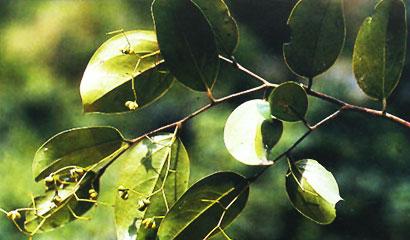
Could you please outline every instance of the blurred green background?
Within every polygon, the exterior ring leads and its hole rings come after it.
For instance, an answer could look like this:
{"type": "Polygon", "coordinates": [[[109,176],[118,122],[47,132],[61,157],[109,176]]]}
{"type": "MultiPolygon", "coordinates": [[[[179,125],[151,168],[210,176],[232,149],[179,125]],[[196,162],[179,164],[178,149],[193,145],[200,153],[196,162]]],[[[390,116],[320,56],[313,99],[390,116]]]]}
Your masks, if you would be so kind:
{"type": "MultiPolygon", "coordinates": [[[[192,92],[177,84],[161,99],[149,107],[133,113],[118,115],[82,114],[79,86],[83,71],[94,51],[108,38],[104,33],[119,29],[152,29],[149,0],[48,1],[0,0],[0,206],[8,210],[28,205],[31,194],[42,194],[42,185],[34,182],[31,172],[31,162],[37,148],[54,134],[70,128],[84,126],[109,125],[117,127],[129,138],[138,136],[147,131],[178,119],[207,102],[202,94],[192,92]]],[[[267,172],[252,188],[248,206],[227,232],[235,239],[408,239],[410,220],[410,131],[394,123],[356,113],[347,113],[310,136],[294,153],[294,158],[315,158],[333,172],[339,184],[343,201],[337,205],[338,216],[333,224],[326,226],[316,225],[293,210],[287,198],[284,187],[285,165],[283,161],[267,172]]],[[[238,61],[275,83],[293,80],[304,81],[290,74],[281,55],[282,43],[288,40],[286,21],[295,0],[227,0],[239,24],[241,36],[237,57],[238,61]]],[[[232,110],[247,99],[264,97],[262,92],[217,107],[193,120],[183,128],[182,138],[191,157],[191,183],[215,171],[231,170],[250,176],[256,169],[237,163],[223,147],[223,129],[225,121],[232,110]]],[[[376,0],[347,0],[345,4],[348,36],[343,53],[334,66],[315,81],[314,88],[356,104],[379,108],[379,104],[366,97],[356,85],[351,68],[352,48],[358,28],[365,17],[371,13],[376,0]]],[[[77,221],[55,231],[36,236],[38,240],[59,239],[115,239],[115,228],[112,208],[100,206],[88,213],[93,219],[89,221],[77,221]]],[[[389,112],[410,120],[410,69],[407,63],[401,82],[390,100],[389,112]]],[[[216,95],[221,96],[259,84],[227,66],[223,66],[216,88],[216,95]]],[[[314,123],[335,110],[334,106],[311,98],[308,120],[314,123]]],[[[280,152],[295,140],[304,130],[300,124],[286,124],[286,133],[276,151],[280,152]]],[[[25,239],[3,215],[0,219],[0,239],[25,239]]],[[[102,201],[113,202],[115,171],[109,171],[103,179],[102,201]]]]}

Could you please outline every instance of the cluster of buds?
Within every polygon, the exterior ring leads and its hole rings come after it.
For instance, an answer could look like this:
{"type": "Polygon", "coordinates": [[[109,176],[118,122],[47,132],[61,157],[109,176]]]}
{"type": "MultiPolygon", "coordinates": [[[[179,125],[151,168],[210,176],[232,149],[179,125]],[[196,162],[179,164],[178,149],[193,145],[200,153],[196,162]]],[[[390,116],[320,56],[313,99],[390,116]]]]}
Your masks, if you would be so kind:
{"type": "Polygon", "coordinates": [[[126,101],[125,103],[125,107],[126,107],[130,110],[136,110],[138,107],[139,106],[136,101],[126,101]]]}
{"type": "Polygon", "coordinates": [[[147,218],[143,220],[142,221],[142,225],[147,229],[155,229],[156,227],[155,219],[153,218],[147,218]]]}
{"type": "Polygon", "coordinates": [[[126,200],[129,198],[129,189],[124,187],[125,186],[119,186],[118,189],[118,193],[121,199],[126,200]]]}
{"type": "Polygon", "coordinates": [[[149,199],[141,199],[143,200],[139,200],[137,204],[138,208],[139,211],[143,211],[146,210],[146,209],[150,204],[151,203],[149,199]]]}
{"type": "Polygon", "coordinates": [[[13,221],[21,219],[21,214],[16,210],[14,210],[7,213],[7,218],[13,221]]]}
{"type": "Polygon", "coordinates": [[[70,174],[71,178],[75,181],[78,181],[85,173],[84,169],[82,168],[77,167],[75,168],[70,170],[70,174]]]}
{"type": "Polygon", "coordinates": [[[88,193],[89,193],[89,199],[92,200],[96,200],[98,196],[98,194],[96,190],[92,188],[93,189],[90,189],[88,193]]]}

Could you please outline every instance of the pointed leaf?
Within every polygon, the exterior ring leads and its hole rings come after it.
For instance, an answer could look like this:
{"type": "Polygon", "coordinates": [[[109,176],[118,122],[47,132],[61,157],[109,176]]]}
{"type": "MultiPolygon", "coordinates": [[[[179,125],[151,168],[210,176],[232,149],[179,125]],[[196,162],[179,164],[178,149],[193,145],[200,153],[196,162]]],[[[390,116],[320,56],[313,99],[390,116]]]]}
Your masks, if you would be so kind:
{"type": "MultiPolygon", "coordinates": [[[[52,137],[37,150],[33,162],[33,174],[36,181],[39,181],[57,170],[67,166],[77,166],[85,168],[89,167],[97,163],[102,163],[97,167],[101,168],[111,160],[115,158],[128,148],[129,144],[124,139],[121,134],[117,129],[109,127],[92,127],[90,128],[78,128],[65,131],[58,134],[52,137]]],[[[94,168],[96,172],[99,168],[94,168]]]]}
{"type": "Polygon", "coordinates": [[[191,89],[199,91],[206,91],[212,88],[216,80],[219,69],[219,63],[218,52],[213,32],[206,18],[197,6],[189,0],[155,0],[152,5],[152,13],[154,21],[159,45],[162,55],[166,62],[166,65],[179,81],[191,89]]]}
{"type": "Polygon", "coordinates": [[[284,121],[294,122],[303,120],[306,114],[308,107],[308,100],[307,95],[303,87],[296,83],[292,82],[287,82],[280,85],[272,91],[269,97],[269,100],[271,112],[272,115],[284,121]]]}
{"type": "Polygon", "coordinates": [[[345,25],[344,21],[342,0],[300,0],[295,6],[290,15],[288,22],[291,32],[291,42],[284,45],[284,55],[286,62],[292,71],[301,76],[312,78],[324,72],[332,66],[336,60],[343,47],[345,36],[345,25]]]}
{"type": "Polygon", "coordinates": [[[398,84],[404,66],[407,41],[407,27],[406,12],[404,2],[400,0],[384,0],[379,2],[372,17],[368,17],[361,26],[355,44],[353,56],[353,67],[355,76],[360,87],[368,96],[381,100],[387,99],[398,84]]]}
{"type": "MultiPolygon", "coordinates": [[[[117,160],[121,173],[118,185],[126,189],[119,192],[115,206],[115,214],[117,233],[118,239],[155,239],[157,228],[151,229],[147,229],[142,225],[142,221],[156,216],[164,216],[167,211],[167,206],[171,207],[186,190],[188,188],[189,172],[189,158],[184,146],[180,140],[173,140],[172,134],[154,136],[151,140],[145,139],[131,148],[117,160]],[[138,203],[148,199],[151,203],[145,208],[138,209],[138,203]],[[161,188],[163,184],[166,198],[166,204],[161,189],[161,188]],[[166,179],[164,183],[165,175],[166,179]]],[[[155,221],[157,226],[159,226],[161,219],[157,218],[155,221]]]]}
{"type": "MultiPolygon", "coordinates": [[[[74,182],[68,179],[68,174],[60,176],[67,181],[63,189],[59,187],[56,189],[54,188],[47,190],[45,195],[38,197],[34,199],[36,211],[27,211],[25,217],[24,228],[29,234],[34,232],[38,233],[51,231],[81,217],[83,215],[94,206],[93,200],[89,201],[90,197],[89,189],[94,189],[98,194],[99,190],[99,181],[100,175],[90,171],[83,176],[81,183],[74,182]],[[53,200],[56,195],[56,190],[61,200],[61,204],[56,204],[53,200]]],[[[33,203],[29,208],[34,208],[33,203]]]]}
{"type": "Polygon", "coordinates": [[[329,172],[315,160],[305,159],[292,164],[286,178],[286,188],[288,196],[293,206],[302,214],[306,217],[320,224],[330,224],[335,219],[336,215],[335,204],[342,199],[339,194],[339,188],[332,174],[329,172]]]}
{"type": "Polygon", "coordinates": [[[179,239],[183,240],[188,239],[203,239],[219,232],[219,230],[212,232],[221,220],[220,226],[222,229],[229,225],[239,214],[245,206],[248,198],[249,190],[249,184],[247,180],[240,175],[230,172],[219,172],[205,178],[196,183],[177,201],[163,220],[158,232],[159,239],[179,239]]]}
{"type": "Polygon", "coordinates": [[[239,38],[239,33],[237,25],[235,20],[232,16],[226,4],[223,0],[192,0],[200,9],[207,19],[210,24],[215,35],[215,37],[220,52],[229,56],[231,56],[235,51],[237,47],[239,38]]]}
{"type": "Polygon", "coordinates": [[[281,122],[273,121],[270,114],[269,103],[263,100],[256,99],[248,101],[242,104],[233,111],[226,122],[224,130],[224,140],[226,148],[233,157],[244,164],[253,165],[266,165],[271,163],[267,158],[267,153],[278,141],[280,139],[283,127],[281,122]],[[262,124],[266,121],[272,121],[271,123],[262,124]]]}
{"type": "Polygon", "coordinates": [[[127,101],[136,101],[139,108],[147,105],[163,95],[171,86],[173,78],[169,71],[165,69],[156,39],[155,32],[149,31],[136,30],[122,33],[115,36],[106,41],[94,54],[87,66],[80,86],[80,90],[85,112],[123,112],[132,110],[125,105],[127,101]],[[135,93],[132,84],[133,78],[135,93]]]}

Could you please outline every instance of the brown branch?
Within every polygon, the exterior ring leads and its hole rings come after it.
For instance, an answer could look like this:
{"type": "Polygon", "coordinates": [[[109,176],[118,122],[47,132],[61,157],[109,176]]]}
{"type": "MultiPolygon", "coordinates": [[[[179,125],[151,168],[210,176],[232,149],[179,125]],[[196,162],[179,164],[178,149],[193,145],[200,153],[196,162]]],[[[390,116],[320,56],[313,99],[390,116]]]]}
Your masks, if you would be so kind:
{"type": "Polygon", "coordinates": [[[212,99],[212,102],[200,108],[194,112],[183,118],[177,121],[161,127],[151,131],[131,140],[131,143],[136,143],[140,141],[144,138],[151,135],[167,129],[182,125],[183,124],[196,116],[213,107],[224,102],[228,101],[240,96],[259,91],[260,90],[270,87],[264,84],[257,87],[246,90],[229,95],[222,98],[216,99],[212,99]]]}
{"type": "MultiPolygon", "coordinates": [[[[393,122],[400,124],[405,127],[410,128],[410,122],[403,119],[392,114],[386,113],[386,112],[364,107],[359,106],[348,103],[331,96],[327,95],[323,93],[317,92],[310,89],[309,86],[304,86],[305,89],[308,95],[318,98],[341,107],[345,110],[354,111],[363,113],[378,117],[384,118],[393,122]]],[[[267,80],[246,68],[238,63],[224,57],[220,56],[220,59],[232,64],[232,66],[261,82],[265,85],[274,88],[278,87],[278,84],[274,84],[267,81],[267,80]]]]}

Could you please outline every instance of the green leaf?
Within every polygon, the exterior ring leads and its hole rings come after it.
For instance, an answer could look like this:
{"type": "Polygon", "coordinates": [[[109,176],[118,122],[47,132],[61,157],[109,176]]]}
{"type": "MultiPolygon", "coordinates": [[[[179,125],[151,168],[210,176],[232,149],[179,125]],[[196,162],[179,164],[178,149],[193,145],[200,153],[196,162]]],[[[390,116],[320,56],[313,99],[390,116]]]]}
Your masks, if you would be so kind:
{"type": "Polygon", "coordinates": [[[179,239],[183,240],[190,239],[203,239],[219,232],[216,228],[221,219],[220,227],[223,229],[228,226],[239,214],[245,206],[248,198],[249,190],[249,183],[245,178],[237,174],[230,172],[219,172],[205,178],[196,183],[177,201],[163,220],[158,232],[159,239],[179,239]]]}
{"type": "Polygon", "coordinates": [[[117,129],[109,127],[92,127],[90,128],[78,128],[65,131],[54,136],[41,146],[36,153],[33,162],[33,174],[37,182],[43,179],[52,173],[64,167],[71,166],[76,166],[85,168],[93,166],[95,164],[99,163],[99,166],[94,167],[93,170],[96,171],[115,158],[128,148],[129,144],[124,139],[121,134],[117,129]]]}
{"type": "Polygon", "coordinates": [[[298,84],[294,82],[287,82],[280,85],[272,91],[269,97],[269,101],[272,115],[284,121],[294,122],[303,120],[306,114],[308,107],[308,100],[307,95],[303,87],[298,84]]]}
{"type": "Polygon", "coordinates": [[[76,182],[69,178],[69,173],[60,175],[61,179],[65,180],[65,184],[63,188],[61,186],[47,190],[45,195],[35,198],[34,201],[35,205],[31,204],[30,208],[36,208],[36,211],[27,211],[25,216],[24,225],[24,229],[29,233],[38,233],[51,231],[81,217],[83,215],[94,206],[96,199],[90,201],[90,189],[94,189],[97,194],[99,191],[99,181],[100,175],[99,175],[89,170],[83,177],[80,182],[76,182]],[[57,194],[61,199],[61,204],[56,204],[53,200],[57,194]]]}
{"type": "Polygon", "coordinates": [[[273,163],[267,159],[268,151],[277,143],[281,136],[283,129],[282,123],[272,119],[270,115],[269,103],[263,100],[256,99],[248,101],[242,104],[233,111],[226,122],[224,130],[224,140],[226,148],[233,157],[244,164],[253,165],[267,165],[273,163]]]}
{"type": "Polygon", "coordinates": [[[396,87],[399,81],[404,66],[407,41],[407,29],[406,10],[403,1],[399,0],[384,0],[379,2],[372,17],[368,17],[362,25],[359,31],[354,48],[353,59],[353,70],[360,88],[369,96],[376,99],[381,100],[387,99],[396,87]]]}
{"type": "Polygon", "coordinates": [[[223,0],[192,0],[200,9],[207,19],[215,35],[215,37],[219,51],[226,55],[231,56],[235,51],[237,47],[239,39],[239,33],[237,25],[235,20],[232,16],[226,4],[223,0]]]}
{"type": "MultiPolygon", "coordinates": [[[[136,145],[132,147],[116,161],[121,172],[121,174],[117,184],[126,190],[120,191],[115,203],[115,214],[117,233],[118,239],[155,239],[157,228],[153,229],[148,229],[143,226],[142,221],[157,216],[164,216],[167,211],[167,206],[171,207],[186,190],[188,188],[189,172],[189,160],[188,155],[181,141],[173,138],[173,134],[166,134],[156,136],[151,139],[144,139],[136,145]],[[151,203],[145,208],[138,209],[138,203],[148,199],[151,203]],[[163,192],[166,197],[166,203],[163,196],[163,192]]],[[[157,218],[155,220],[157,227],[160,223],[161,219],[157,218]]]]}
{"type": "Polygon", "coordinates": [[[106,41],[94,54],[87,66],[80,87],[80,91],[85,112],[103,112],[107,113],[116,112],[123,112],[133,110],[126,106],[127,101],[136,101],[138,108],[145,106],[162,96],[170,87],[173,81],[173,77],[168,70],[164,68],[163,59],[160,54],[156,38],[155,32],[149,31],[136,30],[122,33],[115,36],[106,41]]]}
{"type": "Polygon", "coordinates": [[[330,224],[335,219],[336,215],[335,205],[342,199],[339,194],[339,189],[336,181],[332,174],[316,161],[309,159],[304,159],[290,165],[290,168],[286,178],[286,188],[288,196],[294,208],[306,217],[319,224],[330,224]]]}
{"type": "Polygon", "coordinates": [[[300,0],[293,9],[288,20],[288,24],[291,31],[291,39],[290,43],[284,44],[284,54],[285,60],[291,70],[297,74],[308,78],[312,78],[324,72],[332,66],[336,60],[344,45],[345,33],[345,26],[343,12],[343,0],[300,0]]]}
{"type": "Polygon", "coordinates": [[[218,51],[213,32],[206,18],[197,6],[189,0],[155,0],[152,5],[152,12],[157,36],[160,49],[167,66],[179,81],[191,89],[199,91],[206,91],[212,88],[216,80],[219,69],[219,64],[218,51]]]}
{"type": "Polygon", "coordinates": [[[262,122],[261,128],[262,140],[265,148],[269,151],[278,143],[283,133],[283,125],[282,121],[275,119],[267,119],[262,122]]]}

